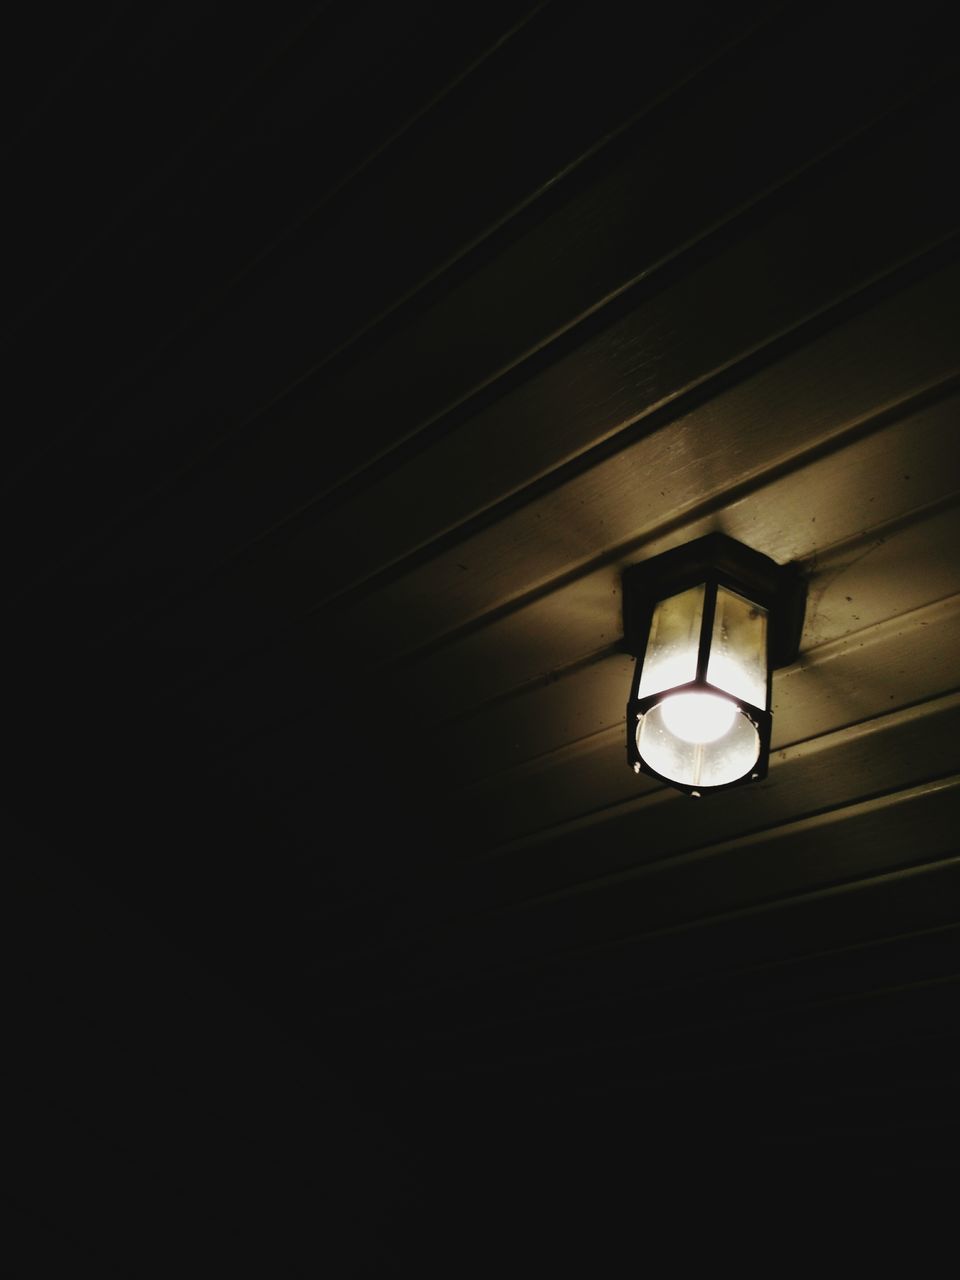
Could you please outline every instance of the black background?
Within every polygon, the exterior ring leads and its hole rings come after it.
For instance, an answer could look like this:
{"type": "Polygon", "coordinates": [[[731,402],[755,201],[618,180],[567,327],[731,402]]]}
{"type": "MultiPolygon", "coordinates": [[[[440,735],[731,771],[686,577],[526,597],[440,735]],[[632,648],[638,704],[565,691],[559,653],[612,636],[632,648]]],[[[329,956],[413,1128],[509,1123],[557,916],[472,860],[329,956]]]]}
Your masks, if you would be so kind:
{"type": "MultiPolygon", "coordinates": [[[[622,1004],[577,1020],[569,1039],[613,1047],[592,1067],[550,1045],[550,1085],[540,1079],[535,1018],[524,1064],[489,1072],[448,1056],[379,996],[380,922],[390,915],[410,864],[427,868],[468,835],[469,823],[431,773],[437,746],[405,724],[405,750],[387,774],[376,764],[376,693],[357,671],[332,674],[285,739],[311,783],[280,795],[256,779],[276,740],[255,741],[236,769],[214,724],[189,712],[190,691],[217,677],[217,657],[170,650],[152,629],[174,581],[186,581],[217,539],[222,492],[211,482],[207,521],[170,552],[170,576],[124,581],[83,571],[106,546],[136,538],[154,487],[177,490],[204,414],[210,443],[236,428],[228,393],[230,358],[261,371],[265,402],[322,359],[345,362],[417,313],[411,301],[376,319],[416,279],[428,299],[542,216],[516,204],[546,186],[568,156],[630,119],[642,80],[661,74],[667,90],[755,24],[795,22],[826,60],[875,20],[872,6],[708,6],[343,4],[309,6],[101,5],[48,14],[26,9],[6,31],[6,504],[5,885],[10,988],[7,1183],[14,1274],[61,1274],[82,1264],[123,1275],[221,1274],[442,1275],[614,1275],[651,1264],[672,1272],[755,1255],[771,1269],[838,1224],[875,1243],[919,1189],[936,1226],[938,1193],[956,1187],[958,1039],[948,983],[898,1005],[894,980],[885,994],[888,1035],[830,1007],[702,1028],[694,1021],[649,1044],[622,1004]],[[509,230],[490,230],[466,266],[431,275],[494,209],[486,166],[464,153],[442,171],[427,164],[460,111],[459,80],[479,87],[473,141],[479,155],[509,116],[521,141],[494,166],[496,198],[517,208],[509,230]],[[284,291],[306,226],[319,255],[303,288],[284,291]],[[223,334],[219,367],[190,366],[188,354],[207,334],[223,334]],[[395,166],[411,173],[408,205],[391,206],[395,166]],[[139,424],[161,392],[166,422],[153,437],[139,424]],[[589,50],[577,67],[561,61],[581,41],[589,50]],[[546,84],[542,50],[559,50],[546,84]]],[[[904,25],[903,83],[950,78],[947,5],[894,6],[887,28],[904,25]]],[[[300,661],[282,639],[283,611],[267,598],[250,600],[249,680],[269,700],[273,668],[300,661]]],[[[319,425],[334,478],[345,446],[330,422],[319,425]]],[[[261,420],[264,466],[271,466],[270,415],[261,420]]],[[[797,105],[798,128],[815,110],[815,94],[797,105]]],[[[207,578],[189,587],[202,614],[207,578]]],[[[494,1016],[497,988],[475,998],[494,1016]]]]}

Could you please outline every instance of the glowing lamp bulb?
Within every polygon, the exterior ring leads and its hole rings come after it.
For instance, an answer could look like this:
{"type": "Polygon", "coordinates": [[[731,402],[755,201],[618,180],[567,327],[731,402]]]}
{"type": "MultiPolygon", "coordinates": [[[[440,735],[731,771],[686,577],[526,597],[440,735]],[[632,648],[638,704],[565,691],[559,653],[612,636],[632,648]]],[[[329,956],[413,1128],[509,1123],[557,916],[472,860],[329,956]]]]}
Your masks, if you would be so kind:
{"type": "Polygon", "coordinates": [[[733,724],[736,714],[736,705],[728,699],[709,693],[688,692],[669,696],[660,704],[664,725],[674,735],[684,741],[695,744],[704,744],[716,741],[729,731],[733,724]]]}

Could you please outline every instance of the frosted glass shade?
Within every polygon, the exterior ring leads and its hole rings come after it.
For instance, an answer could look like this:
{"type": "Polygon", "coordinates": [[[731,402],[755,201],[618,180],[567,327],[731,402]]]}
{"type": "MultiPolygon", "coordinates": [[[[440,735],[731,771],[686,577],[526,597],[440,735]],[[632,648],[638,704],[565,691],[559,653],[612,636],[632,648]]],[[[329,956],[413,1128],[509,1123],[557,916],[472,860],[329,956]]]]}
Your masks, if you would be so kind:
{"type": "Polygon", "coordinates": [[[705,584],[700,585],[659,601],[654,610],[642,668],[638,696],[642,697],[687,683],[696,677],[705,592],[705,584]]]}
{"type": "Polygon", "coordinates": [[[767,611],[726,587],[717,588],[715,611],[706,677],[708,683],[762,709],[766,706],[767,668],[767,611]]]}

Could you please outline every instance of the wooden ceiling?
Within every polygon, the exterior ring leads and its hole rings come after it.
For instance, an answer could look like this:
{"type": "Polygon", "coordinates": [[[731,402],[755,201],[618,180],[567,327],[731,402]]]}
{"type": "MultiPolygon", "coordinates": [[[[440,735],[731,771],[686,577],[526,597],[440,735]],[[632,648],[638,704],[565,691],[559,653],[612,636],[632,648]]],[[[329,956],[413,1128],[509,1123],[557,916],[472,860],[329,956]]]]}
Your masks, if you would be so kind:
{"type": "MultiPolygon", "coordinates": [[[[947,4],[571,3],[227,5],[192,2],[86,7],[58,30],[23,16],[7,93],[5,594],[11,741],[8,813],[45,845],[44,890],[59,903],[48,984],[83,951],[66,903],[105,893],[238,993],[396,1132],[423,1190],[391,1218],[412,1249],[427,1205],[461,1241],[496,1186],[487,1237],[502,1220],[546,1221],[576,1205],[586,1218],[675,1184],[713,1191],[733,1167],[754,1169],[751,1186],[956,1177],[960,772],[960,189],[955,176],[960,84],[947,4]],[[775,674],[772,766],[764,783],[697,802],[635,776],[626,765],[624,713],[632,662],[623,647],[620,583],[625,567],[714,530],[802,568],[809,594],[799,660],[775,674]],[[616,1173],[627,1150],[643,1150],[643,1169],[616,1173]]],[[[122,1032],[125,996],[104,1006],[122,1032]]]]}

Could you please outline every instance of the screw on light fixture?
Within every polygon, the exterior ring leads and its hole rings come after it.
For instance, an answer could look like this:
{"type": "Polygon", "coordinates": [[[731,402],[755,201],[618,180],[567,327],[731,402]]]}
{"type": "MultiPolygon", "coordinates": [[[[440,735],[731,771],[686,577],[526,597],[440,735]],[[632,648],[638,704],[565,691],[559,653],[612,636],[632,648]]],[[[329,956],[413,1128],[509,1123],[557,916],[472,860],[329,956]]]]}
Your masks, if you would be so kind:
{"type": "Polygon", "coordinates": [[[631,766],[693,796],[741,785],[766,776],[771,735],[771,671],[794,660],[798,652],[806,590],[795,563],[784,565],[722,534],[711,534],[628,568],[623,575],[624,646],[637,660],[627,708],[627,754],[631,766]]]}

